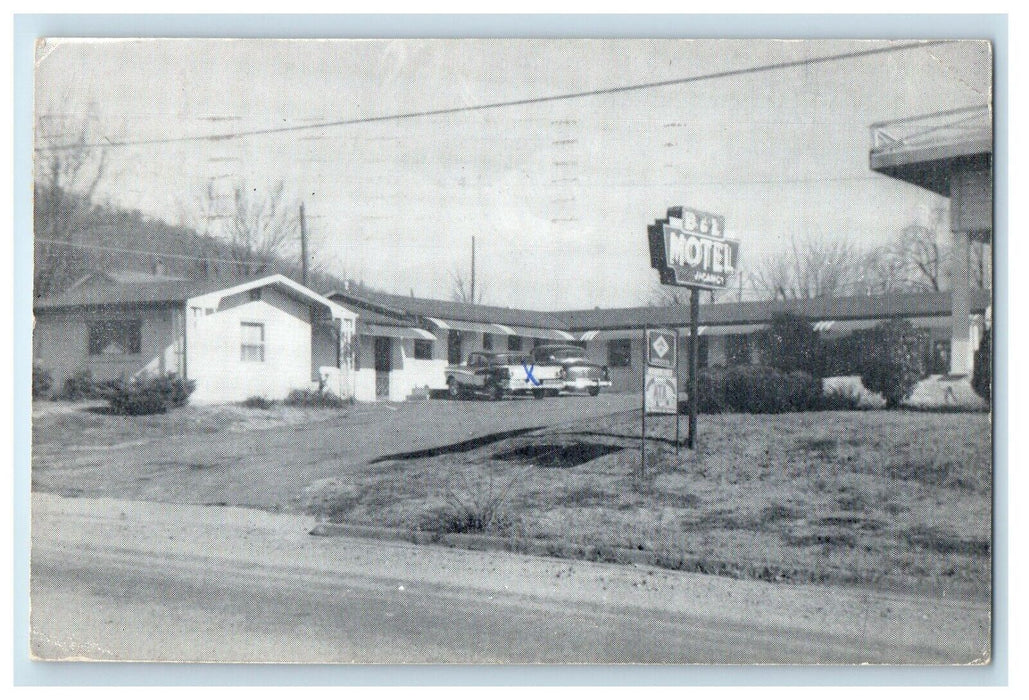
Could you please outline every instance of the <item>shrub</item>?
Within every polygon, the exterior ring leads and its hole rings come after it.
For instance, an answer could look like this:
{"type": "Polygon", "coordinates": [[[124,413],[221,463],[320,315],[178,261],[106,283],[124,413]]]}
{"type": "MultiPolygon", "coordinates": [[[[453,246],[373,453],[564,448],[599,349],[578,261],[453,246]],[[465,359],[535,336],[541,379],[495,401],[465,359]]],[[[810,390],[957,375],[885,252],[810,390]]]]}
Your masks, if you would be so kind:
{"type": "Polygon", "coordinates": [[[101,392],[100,383],[95,380],[90,370],[86,368],[77,371],[65,380],[60,396],[60,398],[72,401],[86,399],[104,398],[101,392]]]}
{"type": "Polygon", "coordinates": [[[821,376],[823,361],[822,343],[819,335],[805,318],[786,313],[773,316],[768,328],[757,337],[763,363],[769,366],[786,373],[797,371],[805,372],[813,376],[821,376]]]}
{"type": "Polygon", "coordinates": [[[167,412],[170,408],[180,407],[186,404],[195,387],[195,383],[173,375],[150,375],[137,377],[127,380],[119,380],[105,390],[106,397],[113,412],[122,415],[144,415],[167,412]]]}
{"type": "Polygon", "coordinates": [[[991,402],[992,376],[992,333],[988,328],[984,333],[979,346],[975,354],[972,379],[972,385],[975,392],[987,402],[991,402]]]}
{"type": "Polygon", "coordinates": [[[322,392],[304,389],[293,389],[287,396],[283,403],[288,406],[301,407],[336,408],[342,408],[348,406],[348,401],[328,392],[322,392]]]}
{"type": "Polygon", "coordinates": [[[867,389],[880,393],[885,398],[887,407],[896,407],[911,396],[917,382],[925,376],[925,364],[922,349],[926,341],[924,333],[917,331],[907,319],[893,319],[879,324],[870,332],[861,369],[862,382],[867,389]]]}
{"type": "Polygon", "coordinates": [[[48,371],[37,365],[33,365],[32,372],[32,398],[36,399],[48,396],[51,390],[53,384],[51,375],[48,371]]]}
{"type": "Polygon", "coordinates": [[[263,410],[268,410],[274,406],[275,402],[264,397],[260,396],[252,396],[241,402],[242,407],[263,410]]]}
{"type": "Polygon", "coordinates": [[[821,405],[821,380],[803,371],[784,373],[772,367],[756,365],[742,365],[729,368],[714,367],[701,370],[698,376],[698,410],[703,413],[717,413],[729,411],[753,413],[775,413],[793,411],[818,410],[821,405]]]}

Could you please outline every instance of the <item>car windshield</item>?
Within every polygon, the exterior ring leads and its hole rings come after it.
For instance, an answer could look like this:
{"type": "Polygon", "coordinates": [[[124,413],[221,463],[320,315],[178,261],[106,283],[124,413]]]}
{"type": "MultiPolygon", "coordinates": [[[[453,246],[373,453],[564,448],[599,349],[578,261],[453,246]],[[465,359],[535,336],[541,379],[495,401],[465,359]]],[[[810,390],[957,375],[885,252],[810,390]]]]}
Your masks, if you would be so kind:
{"type": "Polygon", "coordinates": [[[541,349],[538,355],[541,359],[553,361],[559,361],[567,359],[585,359],[585,352],[582,348],[566,347],[550,348],[541,349]]]}
{"type": "Polygon", "coordinates": [[[530,360],[525,354],[517,353],[515,354],[500,354],[494,357],[494,361],[500,364],[514,365],[518,365],[530,360]]]}

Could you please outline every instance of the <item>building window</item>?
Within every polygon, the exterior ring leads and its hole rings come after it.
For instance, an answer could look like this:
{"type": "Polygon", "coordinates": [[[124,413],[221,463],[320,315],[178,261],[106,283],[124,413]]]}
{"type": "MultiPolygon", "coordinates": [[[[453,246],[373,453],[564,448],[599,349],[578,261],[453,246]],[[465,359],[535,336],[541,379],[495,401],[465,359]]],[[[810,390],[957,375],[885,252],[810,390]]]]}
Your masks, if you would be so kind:
{"type": "Polygon", "coordinates": [[[745,334],[726,335],[726,360],[728,366],[747,364],[751,363],[751,351],[750,336],[745,334]]]}
{"type": "Polygon", "coordinates": [[[433,355],[433,341],[429,340],[424,340],[414,339],[414,359],[425,360],[431,360],[433,355]]]}
{"type": "Polygon", "coordinates": [[[483,333],[483,337],[482,346],[483,350],[488,351],[493,351],[493,339],[491,334],[487,333],[483,333]]]}
{"type": "Polygon", "coordinates": [[[90,356],[106,356],[137,355],[141,353],[141,336],[142,320],[112,320],[96,322],[89,325],[88,332],[88,352],[90,356]]]}
{"type": "Polygon", "coordinates": [[[448,363],[452,365],[457,365],[461,363],[462,357],[462,347],[460,331],[452,329],[448,331],[448,363]]]}
{"type": "Polygon", "coordinates": [[[241,322],[241,360],[245,362],[265,362],[265,345],[264,324],[258,323],[241,322]]]}
{"type": "Polygon", "coordinates": [[[613,368],[616,367],[631,367],[631,339],[613,339],[608,342],[608,366],[613,368]]]}
{"type": "Polygon", "coordinates": [[[522,350],[523,340],[521,336],[513,335],[508,336],[508,351],[518,351],[522,350]]]}

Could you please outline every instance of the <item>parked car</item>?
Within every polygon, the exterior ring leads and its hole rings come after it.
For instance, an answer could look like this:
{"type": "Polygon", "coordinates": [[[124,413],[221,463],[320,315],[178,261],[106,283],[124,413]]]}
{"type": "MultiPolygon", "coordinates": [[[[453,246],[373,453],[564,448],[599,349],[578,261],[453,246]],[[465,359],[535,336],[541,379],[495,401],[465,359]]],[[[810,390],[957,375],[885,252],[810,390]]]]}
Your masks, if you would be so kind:
{"type": "Polygon", "coordinates": [[[601,387],[611,387],[610,375],[607,367],[592,362],[588,359],[585,349],[572,345],[542,345],[534,348],[531,352],[534,366],[538,368],[559,366],[562,370],[563,389],[567,391],[584,391],[593,396],[599,395],[601,387]]]}
{"type": "Polygon", "coordinates": [[[446,379],[449,396],[454,399],[468,395],[483,394],[494,400],[514,395],[531,395],[537,398],[550,394],[556,395],[564,386],[561,367],[553,365],[536,368],[530,354],[521,352],[472,352],[464,364],[447,366],[446,379]]]}

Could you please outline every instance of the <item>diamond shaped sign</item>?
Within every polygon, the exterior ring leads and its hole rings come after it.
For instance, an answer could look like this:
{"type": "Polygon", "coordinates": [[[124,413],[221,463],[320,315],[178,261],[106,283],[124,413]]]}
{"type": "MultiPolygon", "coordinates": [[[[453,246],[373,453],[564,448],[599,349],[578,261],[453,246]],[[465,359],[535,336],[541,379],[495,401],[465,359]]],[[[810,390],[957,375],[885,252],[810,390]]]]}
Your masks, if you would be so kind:
{"type": "Polygon", "coordinates": [[[663,336],[659,335],[653,343],[654,350],[659,358],[664,358],[670,347],[663,336]]]}
{"type": "Polygon", "coordinates": [[[669,330],[647,330],[647,337],[648,350],[647,355],[647,362],[649,366],[666,368],[670,369],[675,366],[675,334],[669,330]]]}

